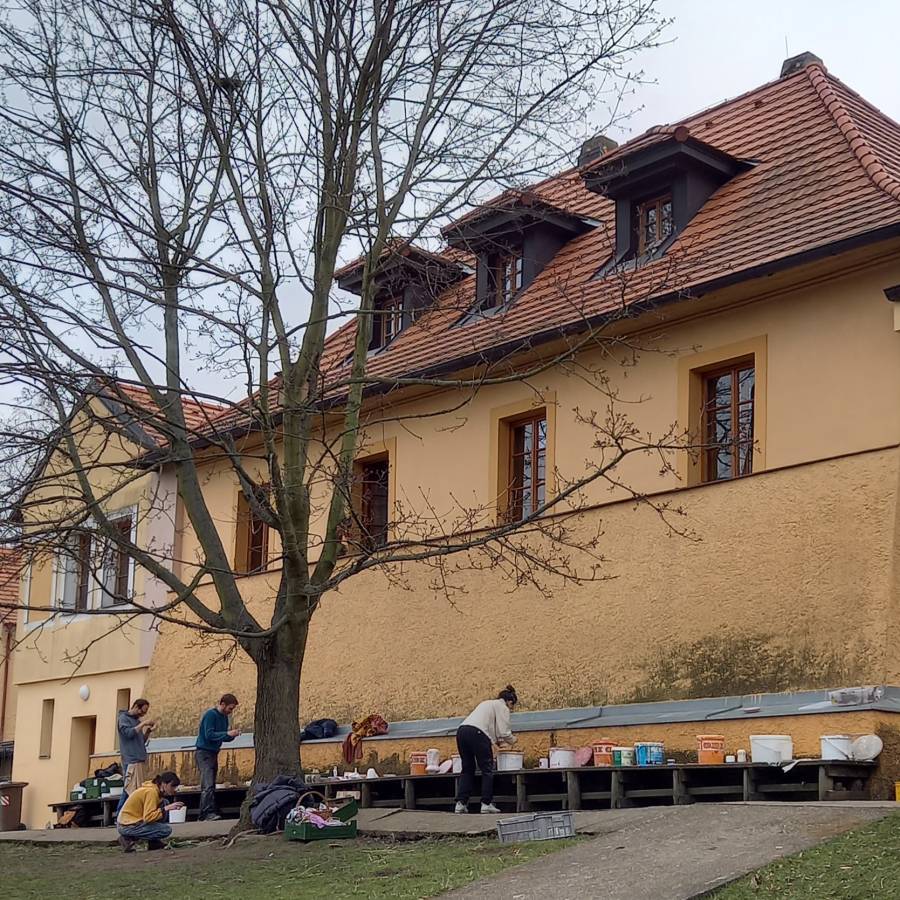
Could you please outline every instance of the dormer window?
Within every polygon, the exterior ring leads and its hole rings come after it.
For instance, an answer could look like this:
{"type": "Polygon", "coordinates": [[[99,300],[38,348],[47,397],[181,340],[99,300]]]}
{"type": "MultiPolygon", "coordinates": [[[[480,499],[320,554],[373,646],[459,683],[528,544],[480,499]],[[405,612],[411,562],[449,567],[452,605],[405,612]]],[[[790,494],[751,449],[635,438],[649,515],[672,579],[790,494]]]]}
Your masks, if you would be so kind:
{"type": "Polygon", "coordinates": [[[378,349],[386,346],[397,336],[404,326],[404,308],[402,295],[398,297],[391,297],[378,303],[374,312],[373,326],[369,349],[378,349]]]}
{"type": "Polygon", "coordinates": [[[481,309],[500,308],[510,303],[523,284],[523,259],[521,253],[515,252],[507,252],[488,257],[490,270],[490,286],[488,296],[481,309]]]}
{"type": "Polygon", "coordinates": [[[665,194],[638,204],[635,214],[635,219],[638,229],[638,254],[642,255],[653,249],[661,243],[672,234],[674,228],[672,198],[670,194],[665,194]]]}
{"type": "Polygon", "coordinates": [[[615,201],[615,251],[597,273],[601,278],[621,265],[641,265],[660,256],[719,187],[748,169],[752,165],[692,137],[686,125],[653,129],[633,142],[604,154],[586,166],[582,173],[586,188],[615,201]]]}

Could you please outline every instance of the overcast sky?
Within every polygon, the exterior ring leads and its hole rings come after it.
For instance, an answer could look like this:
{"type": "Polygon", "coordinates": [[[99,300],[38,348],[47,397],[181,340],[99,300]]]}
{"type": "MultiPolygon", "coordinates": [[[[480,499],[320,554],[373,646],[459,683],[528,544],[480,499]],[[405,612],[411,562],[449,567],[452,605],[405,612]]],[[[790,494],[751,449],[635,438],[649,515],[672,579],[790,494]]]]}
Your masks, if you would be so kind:
{"type": "Polygon", "coordinates": [[[830,72],[896,120],[900,121],[900,56],[897,49],[897,37],[900,32],[900,0],[751,0],[659,0],[659,9],[665,17],[675,19],[669,29],[671,44],[649,51],[643,59],[644,72],[657,83],[639,86],[633,103],[644,108],[635,114],[622,133],[611,132],[610,136],[620,142],[657,124],[669,123],[778,77],[783,59],[808,50],[820,57],[830,72]]]}

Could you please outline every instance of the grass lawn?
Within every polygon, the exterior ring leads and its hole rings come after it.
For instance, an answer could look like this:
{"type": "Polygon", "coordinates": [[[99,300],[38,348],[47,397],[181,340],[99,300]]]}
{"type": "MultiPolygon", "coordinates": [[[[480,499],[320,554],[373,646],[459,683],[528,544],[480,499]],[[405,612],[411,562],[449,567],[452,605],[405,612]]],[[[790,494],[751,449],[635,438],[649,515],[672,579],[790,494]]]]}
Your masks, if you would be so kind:
{"type": "Polygon", "coordinates": [[[117,848],[80,845],[48,845],[0,844],[0,894],[4,899],[64,897],[68,900],[89,900],[159,898],[269,900],[280,897],[301,898],[427,898],[571,845],[578,839],[501,845],[496,840],[452,838],[393,843],[369,839],[339,842],[293,843],[275,837],[243,839],[227,850],[217,842],[183,845],[173,850],[124,854],[117,848]]]}
{"type": "Polygon", "coordinates": [[[775,897],[785,900],[871,900],[875,898],[900,898],[900,815],[892,815],[884,819],[848,833],[803,853],[776,862],[715,893],[714,900],[744,900],[775,897]]]}

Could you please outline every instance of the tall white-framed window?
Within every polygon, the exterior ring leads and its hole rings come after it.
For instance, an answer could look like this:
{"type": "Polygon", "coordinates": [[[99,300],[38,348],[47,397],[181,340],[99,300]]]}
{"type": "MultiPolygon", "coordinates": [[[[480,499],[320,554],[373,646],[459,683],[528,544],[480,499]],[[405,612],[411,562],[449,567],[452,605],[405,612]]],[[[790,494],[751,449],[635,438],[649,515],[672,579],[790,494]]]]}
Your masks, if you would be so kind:
{"type": "MultiPolygon", "coordinates": [[[[76,614],[95,608],[108,608],[128,604],[132,601],[134,586],[134,561],[119,541],[104,539],[92,531],[93,523],[89,523],[85,530],[72,532],[64,547],[57,555],[55,563],[55,606],[66,613],[76,614]]],[[[122,536],[125,541],[134,541],[136,532],[136,510],[130,508],[109,513],[109,522],[122,536]]]]}
{"type": "MultiPolygon", "coordinates": [[[[134,561],[128,552],[118,541],[104,541],[100,570],[100,607],[105,608],[129,604],[133,597],[134,561]]],[[[124,541],[133,542],[136,531],[136,517],[134,509],[126,509],[110,515],[110,524],[121,536],[124,541]]]]}
{"type": "Polygon", "coordinates": [[[75,531],[67,539],[57,557],[55,570],[55,605],[61,610],[74,614],[89,609],[91,589],[92,536],[89,531],[75,531]]]}

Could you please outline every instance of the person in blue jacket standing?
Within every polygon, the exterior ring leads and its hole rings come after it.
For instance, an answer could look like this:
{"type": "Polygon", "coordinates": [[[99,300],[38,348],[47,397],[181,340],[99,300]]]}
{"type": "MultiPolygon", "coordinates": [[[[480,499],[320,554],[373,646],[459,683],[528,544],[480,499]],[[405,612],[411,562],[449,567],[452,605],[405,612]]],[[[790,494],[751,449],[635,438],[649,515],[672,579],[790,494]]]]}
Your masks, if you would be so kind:
{"type": "Polygon", "coordinates": [[[201,718],[196,743],[195,758],[201,777],[200,820],[217,820],[222,817],[216,812],[215,795],[218,767],[218,755],[223,743],[232,741],[241,734],[240,730],[230,728],[229,718],[239,703],[233,694],[225,693],[216,706],[207,710],[201,718]]]}

